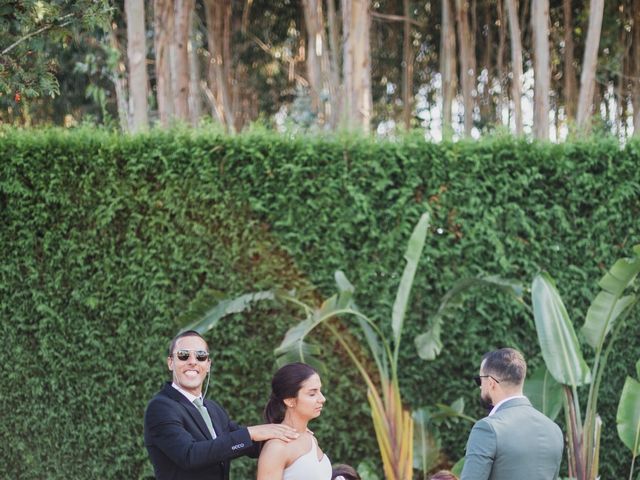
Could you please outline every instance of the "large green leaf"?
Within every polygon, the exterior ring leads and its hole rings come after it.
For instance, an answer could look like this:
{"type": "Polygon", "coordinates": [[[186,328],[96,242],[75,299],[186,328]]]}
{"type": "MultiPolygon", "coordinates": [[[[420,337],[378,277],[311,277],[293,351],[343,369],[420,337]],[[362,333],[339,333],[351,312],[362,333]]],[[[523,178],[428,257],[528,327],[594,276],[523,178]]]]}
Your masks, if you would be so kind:
{"type": "Polygon", "coordinates": [[[328,372],[327,372],[325,363],[320,358],[324,350],[318,345],[312,344],[302,341],[293,348],[281,351],[279,355],[276,358],[276,365],[279,367],[283,366],[289,363],[299,362],[303,362],[310,365],[320,372],[321,376],[325,376],[328,372]]]}
{"type": "Polygon", "coordinates": [[[184,313],[178,323],[184,323],[185,319],[191,320],[191,323],[179,331],[194,330],[202,334],[215,327],[221,319],[228,315],[249,311],[253,304],[265,300],[275,300],[275,293],[271,291],[262,291],[253,293],[244,294],[234,298],[220,301],[212,308],[207,307],[216,300],[213,292],[210,297],[199,295],[192,303],[188,310],[188,315],[184,313]],[[193,312],[202,312],[196,314],[193,312]]]}
{"type": "Polygon", "coordinates": [[[342,271],[337,270],[334,275],[335,280],[338,288],[339,296],[337,304],[339,308],[343,308],[355,306],[353,302],[353,297],[355,290],[354,286],[350,282],[342,271]]]}
{"type": "Polygon", "coordinates": [[[591,382],[590,371],[583,357],[574,329],[564,305],[551,277],[546,273],[540,273],[534,279],[532,285],[532,301],[535,323],[539,342],[544,360],[549,371],[557,381],[565,385],[577,386],[591,382]]]}
{"type": "MultiPolygon", "coordinates": [[[[371,352],[373,356],[380,374],[387,380],[389,376],[388,369],[388,361],[382,344],[384,339],[379,338],[379,336],[365,319],[359,316],[356,320],[362,329],[371,352]]],[[[335,272],[335,278],[340,294],[339,307],[348,307],[355,311],[359,311],[352,298],[355,289],[342,271],[339,270],[335,272]]]]}
{"type": "MultiPolygon", "coordinates": [[[[305,338],[319,325],[337,315],[344,314],[349,314],[359,316],[363,315],[351,307],[351,293],[342,292],[332,296],[324,301],[319,309],[311,310],[306,306],[308,313],[307,318],[290,328],[286,333],[284,338],[279,347],[276,348],[274,352],[277,358],[285,356],[288,358],[294,358],[304,362],[308,360],[306,356],[313,349],[305,342],[305,338]]],[[[289,301],[293,299],[282,296],[282,300],[289,301]]],[[[300,304],[297,300],[295,303],[300,304]]]]}
{"type": "MultiPolygon", "coordinates": [[[[622,392],[618,407],[616,419],[618,435],[622,441],[631,451],[634,457],[640,455],[640,382],[627,376],[622,392]]],[[[636,366],[640,377],[640,360],[636,366]]]]}
{"type": "Polygon", "coordinates": [[[542,364],[526,381],[524,387],[524,393],[529,399],[534,407],[553,420],[556,418],[563,406],[564,394],[562,386],[555,380],[546,367],[542,364]]]}
{"type": "Polygon", "coordinates": [[[612,328],[616,320],[624,310],[634,303],[635,298],[632,294],[621,298],[623,293],[634,281],[640,271],[640,245],[636,245],[633,249],[636,257],[619,259],[600,280],[599,285],[603,290],[596,296],[589,308],[584,324],[581,330],[588,344],[595,349],[599,349],[603,343],[606,336],[612,328]]]}
{"type": "Polygon", "coordinates": [[[313,320],[313,318],[307,318],[289,329],[286,333],[279,347],[276,348],[275,353],[277,357],[288,354],[292,351],[298,355],[301,361],[304,361],[305,347],[304,339],[317,325],[313,320]]]}
{"type": "Polygon", "coordinates": [[[394,303],[392,313],[392,328],[394,335],[394,341],[395,351],[397,352],[400,341],[407,305],[418,264],[425,243],[425,239],[429,224],[430,214],[426,211],[421,217],[418,223],[415,227],[409,240],[405,254],[406,265],[403,273],[394,303]]]}
{"type": "Polygon", "coordinates": [[[620,296],[623,292],[633,281],[640,271],[640,244],[632,247],[635,257],[619,259],[603,277],[599,282],[599,286],[604,290],[614,295],[620,296]]]}
{"type": "Polygon", "coordinates": [[[606,336],[611,330],[620,314],[627,308],[635,302],[635,295],[629,295],[621,298],[606,291],[600,291],[593,301],[588,310],[584,324],[581,329],[582,334],[587,342],[592,348],[597,349],[601,346],[606,336]]]}
{"type": "Polygon", "coordinates": [[[443,344],[441,338],[441,329],[442,321],[434,321],[427,331],[417,336],[414,341],[419,357],[425,360],[434,360],[441,351],[443,347],[443,344]]]}
{"type": "Polygon", "coordinates": [[[464,413],[465,404],[463,396],[459,398],[449,405],[440,403],[435,404],[436,410],[430,415],[433,422],[439,425],[444,424],[449,427],[458,422],[462,419],[475,424],[476,419],[464,413]]]}
{"type": "Polygon", "coordinates": [[[412,416],[414,423],[414,439],[413,462],[414,468],[427,473],[437,465],[440,455],[441,442],[436,429],[431,421],[431,416],[429,410],[424,407],[412,412],[412,416]]]}
{"type": "Polygon", "coordinates": [[[451,472],[459,477],[461,476],[464,465],[465,457],[462,457],[457,461],[451,469],[451,472]]]}
{"type": "Polygon", "coordinates": [[[463,279],[459,281],[445,294],[435,315],[431,318],[429,329],[425,332],[417,336],[414,340],[420,358],[427,360],[434,360],[441,351],[443,346],[441,339],[442,324],[445,316],[456,307],[462,304],[463,300],[464,294],[473,288],[480,287],[489,287],[497,289],[513,296],[522,304],[522,300],[523,288],[520,282],[502,278],[497,276],[489,276],[485,277],[472,277],[463,279]]]}

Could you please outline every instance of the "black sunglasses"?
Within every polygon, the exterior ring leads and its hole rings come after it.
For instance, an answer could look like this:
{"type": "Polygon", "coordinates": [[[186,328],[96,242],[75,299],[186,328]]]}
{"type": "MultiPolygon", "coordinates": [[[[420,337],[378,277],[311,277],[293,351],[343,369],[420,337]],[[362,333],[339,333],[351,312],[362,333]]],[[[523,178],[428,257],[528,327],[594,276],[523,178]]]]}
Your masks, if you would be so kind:
{"type": "Polygon", "coordinates": [[[196,360],[200,362],[204,362],[208,360],[209,356],[209,352],[202,350],[196,350],[180,349],[175,352],[177,358],[181,361],[187,361],[190,357],[191,352],[194,352],[196,360]]]}
{"type": "Polygon", "coordinates": [[[477,386],[481,386],[481,379],[484,378],[492,378],[496,383],[500,383],[500,381],[491,375],[477,375],[473,377],[473,379],[477,386]]]}

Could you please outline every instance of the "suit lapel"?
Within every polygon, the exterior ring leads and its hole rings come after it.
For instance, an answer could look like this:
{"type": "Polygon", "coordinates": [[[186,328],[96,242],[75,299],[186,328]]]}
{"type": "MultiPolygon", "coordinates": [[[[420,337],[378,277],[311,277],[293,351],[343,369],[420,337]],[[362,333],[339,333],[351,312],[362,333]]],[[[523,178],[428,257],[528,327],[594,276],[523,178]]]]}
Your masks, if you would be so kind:
{"type": "Polygon", "coordinates": [[[182,394],[178,391],[168,382],[164,390],[165,394],[178,403],[184,408],[198,427],[199,429],[206,438],[211,439],[211,435],[202,416],[195,406],[182,394]]]}

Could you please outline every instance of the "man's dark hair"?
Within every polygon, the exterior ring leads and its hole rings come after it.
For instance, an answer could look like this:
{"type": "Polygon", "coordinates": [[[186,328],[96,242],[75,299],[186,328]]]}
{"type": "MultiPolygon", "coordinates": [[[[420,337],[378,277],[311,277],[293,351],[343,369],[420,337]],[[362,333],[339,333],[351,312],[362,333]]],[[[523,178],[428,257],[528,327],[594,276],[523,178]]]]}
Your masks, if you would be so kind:
{"type": "Polygon", "coordinates": [[[361,478],[357,472],[352,466],[345,464],[337,464],[332,467],[332,480],[338,478],[336,477],[342,476],[346,480],[360,480],[361,478]]]}
{"type": "Polygon", "coordinates": [[[169,345],[168,356],[171,357],[174,351],[177,341],[182,338],[186,337],[195,336],[201,338],[207,345],[208,350],[208,344],[206,340],[200,333],[194,330],[188,330],[183,332],[182,332],[175,336],[171,341],[169,345]]]}
{"type": "Polygon", "coordinates": [[[458,480],[458,477],[450,471],[448,470],[441,470],[433,474],[430,478],[430,480],[458,480]]]}
{"type": "Polygon", "coordinates": [[[503,348],[498,350],[486,353],[483,357],[483,361],[482,372],[486,375],[491,375],[499,381],[515,385],[519,385],[523,384],[526,374],[527,369],[525,360],[522,354],[518,351],[512,348],[503,348]]]}

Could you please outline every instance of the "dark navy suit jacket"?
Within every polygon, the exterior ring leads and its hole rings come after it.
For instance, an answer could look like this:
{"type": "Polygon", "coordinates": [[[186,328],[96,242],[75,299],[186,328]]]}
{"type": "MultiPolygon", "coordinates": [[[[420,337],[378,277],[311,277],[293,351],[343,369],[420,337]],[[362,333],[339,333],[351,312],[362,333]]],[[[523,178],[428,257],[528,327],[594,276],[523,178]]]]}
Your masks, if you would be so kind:
{"type": "Polygon", "coordinates": [[[148,404],[144,420],[144,442],[152,462],[157,480],[228,480],[229,474],[230,460],[243,455],[258,456],[258,445],[252,442],[247,428],[238,425],[230,419],[225,410],[216,402],[204,399],[204,403],[210,415],[217,437],[213,440],[199,411],[187,398],[168,383],[148,404]]]}

